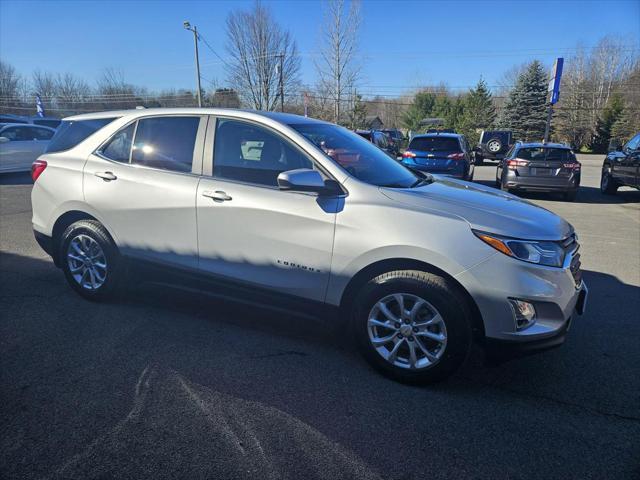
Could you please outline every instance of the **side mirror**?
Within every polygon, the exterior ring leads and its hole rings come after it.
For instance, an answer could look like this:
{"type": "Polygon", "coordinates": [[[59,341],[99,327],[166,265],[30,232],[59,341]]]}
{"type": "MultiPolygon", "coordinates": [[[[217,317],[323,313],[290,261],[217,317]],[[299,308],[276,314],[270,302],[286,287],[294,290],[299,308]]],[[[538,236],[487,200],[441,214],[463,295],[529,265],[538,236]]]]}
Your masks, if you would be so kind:
{"type": "Polygon", "coordinates": [[[310,169],[296,169],[288,171],[282,172],[277,177],[278,186],[281,190],[285,190],[301,192],[314,192],[320,194],[336,193],[337,189],[331,183],[325,181],[318,171],[310,169]]]}
{"type": "Polygon", "coordinates": [[[0,137],[0,143],[5,143],[10,141],[10,139],[6,137],[2,137],[4,136],[0,137]]]}

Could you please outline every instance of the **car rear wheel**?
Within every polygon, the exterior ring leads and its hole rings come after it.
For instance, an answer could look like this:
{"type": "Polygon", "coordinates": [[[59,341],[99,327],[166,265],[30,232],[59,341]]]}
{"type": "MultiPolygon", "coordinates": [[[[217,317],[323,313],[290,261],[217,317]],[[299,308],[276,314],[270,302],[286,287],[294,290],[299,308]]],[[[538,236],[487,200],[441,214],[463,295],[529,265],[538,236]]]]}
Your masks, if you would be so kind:
{"type": "Polygon", "coordinates": [[[98,222],[94,220],[80,220],[67,227],[61,238],[59,256],[64,273],[67,281],[74,290],[86,299],[97,301],[106,300],[112,297],[122,277],[122,262],[116,246],[105,228],[98,222]]]}
{"type": "Polygon", "coordinates": [[[615,194],[619,187],[619,185],[616,180],[612,178],[611,174],[611,170],[608,165],[603,167],[601,175],[600,189],[602,193],[607,195],[611,195],[615,194]]]}
{"type": "Polygon", "coordinates": [[[353,328],[362,353],[372,366],[391,378],[405,383],[424,384],[443,380],[456,371],[468,355],[471,344],[471,322],[465,300],[451,283],[438,275],[420,271],[403,270],[385,273],[369,281],[358,294],[352,314],[353,328]]]}

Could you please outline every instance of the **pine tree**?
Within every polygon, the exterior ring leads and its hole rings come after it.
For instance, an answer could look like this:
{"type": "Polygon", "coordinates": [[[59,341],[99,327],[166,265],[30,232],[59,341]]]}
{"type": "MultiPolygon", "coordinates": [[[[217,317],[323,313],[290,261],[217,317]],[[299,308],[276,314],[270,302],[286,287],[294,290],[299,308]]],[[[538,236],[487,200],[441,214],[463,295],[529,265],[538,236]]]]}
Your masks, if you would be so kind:
{"type": "Polygon", "coordinates": [[[505,106],[501,123],[503,127],[513,130],[516,139],[528,141],[541,141],[545,131],[547,111],[547,76],[540,62],[536,60],[532,62],[518,78],[515,88],[511,91],[505,106]]]}
{"type": "Polygon", "coordinates": [[[349,124],[352,129],[361,128],[365,127],[367,111],[367,106],[362,100],[362,95],[356,93],[353,104],[353,107],[349,113],[349,124]]]}
{"type": "Polygon", "coordinates": [[[613,124],[611,127],[611,133],[610,137],[618,140],[620,144],[622,144],[632,138],[634,134],[640,130],[640,125],[634,125],[632,113],[631,109],[628,107],[624,107],[618,119],[613,124]]]}
{"type": "Polygon", "coordinates": [[[478,129],[488,129],[492,127],[496,120],[496,112],[492,96],[484,80],[481,78],[475,88],[470,90],[463,100],[463,111],[461,117],[458,122],[460,131],[464,134],[472,145],[475,145],[479,139],[478,129]]]}
{"type": "Polygon", "coordinates": [[[432,114],[436,100],[436,95],[430,92],[420,92],[415,95],[412,105],[407,110],[403,116],[402,120],[403,124],[407,129],[415,131],[419,130],[421,121],[432,114]]]}
{"type": "MultiPolygon", "coordinates": [[[[607,153],[611,137],[612,127],[621,119],[624,108],[624,104],[622,96],[618,93],[614,93],[610,98],[608,103],[599,116],[596,125],[596,132],[592,140],[590,147],[594,153],[607,153]]],[[[617,128],[618,131],[624,129],[620,123],[617,128]]]]}

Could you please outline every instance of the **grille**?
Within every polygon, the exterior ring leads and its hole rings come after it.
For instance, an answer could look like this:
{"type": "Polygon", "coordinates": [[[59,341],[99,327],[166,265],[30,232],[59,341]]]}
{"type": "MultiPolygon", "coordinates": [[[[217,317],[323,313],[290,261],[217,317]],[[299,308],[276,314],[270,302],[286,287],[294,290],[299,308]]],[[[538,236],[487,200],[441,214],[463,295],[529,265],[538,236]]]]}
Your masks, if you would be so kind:
{"type": "Polygon", "coordinates": [[[580,254],[578,251],[580,246],[574,233],[561,242],[564,250],[566,254],[571,254],[573,255],[571,260],[570,267],[569,267],[575,283],[576,287],[580,286],[582,281],[582,272],[580,268],[581,264],[580,258],[580,254]]]}

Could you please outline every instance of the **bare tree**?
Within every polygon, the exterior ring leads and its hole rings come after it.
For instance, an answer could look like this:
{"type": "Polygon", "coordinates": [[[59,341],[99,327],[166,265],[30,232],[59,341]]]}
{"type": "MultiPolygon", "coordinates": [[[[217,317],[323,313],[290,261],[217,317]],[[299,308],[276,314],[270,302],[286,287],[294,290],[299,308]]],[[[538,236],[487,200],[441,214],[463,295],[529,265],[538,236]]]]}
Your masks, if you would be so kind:
{"type": "Polygon", "coordinates": [[[322,90],[328,92],[333,102],[333,110],[334,122],[339,123],[341,114],[341,104],[347,97],[359,80],[360,66],[355,62],[358,49],[358,36],[360,24],[360,5],[358,0],[352,0],[347,12],[345,0],[329,0],[326,7],[324,24],[321,31],[321,39],[320,58],[316,62],[316,67],[320,80],[322,90]]]}
{"type": "Polygon", "coordinates": [[[91,92],[90,86],[83,80],[69,73],[63,74],[59,74],[55,80],[56,102],[58,109],[65,110],[73,110],[76,105],[80,103],[86,102],[91,92]]]}
{"type": "Polygon", "coordinates": [[[285,97],[294,94],[299,84],[300,60],[295,42],[289,32],[281,28],[273,18],[269,9],[257,1],[251,11],[237,10],[230,13],[226,19],[227,35],[227,50],[231,59],[226,63],[229,84],[236,88],[245,102],[257,110],[273,110],[279,102],[280,65],[282,69],[282,82],[285,97]]]}
{"type": "Polygon", "coordinates": [[[33,94],[39,94],[43,99],[52,100],[55,98],[56,92],[56,78],[51,72],[44,72],[40,70],[33,71],[32,80],[33,94]]]}
{"type": "Polygon", "coordinates": [[[0,99],[5,100],[14,99],[18,97],[20,88],[21,76],[15,71],[14,67],[4,62],[0,61],[0,99]]]}

